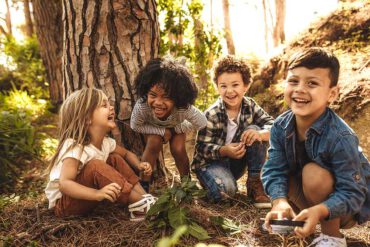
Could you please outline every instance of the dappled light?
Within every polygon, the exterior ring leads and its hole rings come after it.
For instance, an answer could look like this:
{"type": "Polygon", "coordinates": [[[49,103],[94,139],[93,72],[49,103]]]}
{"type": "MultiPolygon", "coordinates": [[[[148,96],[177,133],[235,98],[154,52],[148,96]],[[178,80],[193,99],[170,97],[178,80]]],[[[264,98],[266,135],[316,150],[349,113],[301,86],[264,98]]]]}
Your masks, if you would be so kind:
{"type": "MultiPolygon", "coordinates": [[[[241,150],[251,150],[253,141],[260,144],[266,143],[269,155],[262,154],[263,158],[270,159],[274,151],[298,150],[301,160],[293,160],[295,165],[316,152],[307,149],[312,123],[301,134],[298,129],[298,122],[308,118],[304,111],[314,98],[306,92],[323,82],[311,77],[303,87],[295,76],[289,86],[295,86],[294,97],[286,94],[289,59],[300,50],[313,47],[319,47],[331,52],[339,59],[340,67],[337,97],[326,104],[341,118],[340,123],[330,129],[343,128],[344,122],[350,127],[340,133],[357,143],[365,156],[370,157],[370,0],[257,0],[253,1],[225,0],[148,0],[84,1],[0,0],[0,246],[157,246],[162,247],[185,246],[212,247],[231,246],[307,246],[324,231],[319,222],[310,236],[302,239],[293,232],[286,234],[268,234],[261,225],[270,209],[257,208],[248,179],[248,173],[260,174],[253,179],[260,182],[261,164],[257,172],[251,168],[244,153],[239,157],[226,145],[239,145],[241,150]],[[118,146],[124,146],[130,153],[121,154],[144,188],[139,194],[141,199],[152,193],[151,204],[139,213],[144,221],[134,223],[126,206],[109,203],[110,198],[120,197],[124,187],[107,192],[108,197],[95,199],[102,187],[88,188],[93,196],[86,201],[96,201],[97,208],[86,216],[57,217],[53,208],[49,209],[45,188],[50,179],[48,167],[53,159],[65,165],[63,156],[53,156],[62,151],[58,134],[64,137],[78,135],[82,149],[80,157],[68,157],[68,169],[76,168],[73,183],[84,166],[80,160],[86,156],[84,148],[90,144],[95,151],[91,159],[105,159],[118,146]],[[200,179],[198,172],[207,170],[214,160],[232,162],[240,159],[247,164],[236,182],[234,197],[223,191],[218,202],[204,189],[216,184],[217,189],[227,187],[217,176],[200,179]],[[98,105],[95,109],[83,108],[82,96],[72,105],[78,114],[69,114],[77,129],[58,132],[62,124],[60,113],[61,105],[70,94],[85,87],[100,89],[105,96],[96,104],[93,97],[87,102],[98,105]],[[263,121],[272,122],[288,110],[294,101],[297,113],[292,108],[294,125],[291,135],[285,138],[270,130],[257,126],[263,121]],[[183,80],[189,79],[193,95],[197,94],[194,104],[177,107],[172,89],[166,83],[165,76],[170,77],[183,89],[183,80]],[[238,66],[218,73],[214,67],[227,55],[233,55],[248,66],[251,83],[246,84],[238,66]],[[156,99],[146,109],[150,117],[137,120],[150,132],[134,131],[132,117],[137,101],[147,106],[149,96],[156,99]],[[204,152],[205,166],[193,167],[189,175],[180,168],[174,157],[189,158],[190,165],[199,152],[204,152]],[[151,73],[157,68],[155,64],[143,71],[148,62],[159,57],[176,58],[176,63],[159,66],[161,72],[151,73]],[[158,84],[161,98],[150,90],[139,99],[138,76],[151,89],[158,84]],[[152,150],[146,151],[148,141],[156,140],[156,165],[145,159],[152,150]],[[108,151],[95,140],[96,134],[112,138],[108,151]],[[293,145],[273,146],[273,137],[286,141],[292,137],[294,141],[293,145]],[[146,162],[153,173],[148,180],[140,165],[146,162]],[[219,75],[234,75],[232,82],[219,75]],[[254,128],[242,129],[244,121],[254,128]],[[197,120],[200,124],[199,131],[193,129],[197,120]],[[243,104],[249,104],[244,118],[243,104]],[[255,138],[249,146],[246,138],[255,138]],[[94,115],[96,109],[104,113],[94,115]],[[174,137],[182,139],[178,142],[174,142],[174,137]],[[180,151],[176,147],[183,145],[180,151]]],[[[341,229],[349,247],[370,246],[370,221],[349,229],[341,229]]],[[[320,161],[329,164],[335,183],[339,164],[330,163],[334,158],[347,154],[344,149],[333,157],[329,153],[321,153],[308,162],[320,161]]],[[[352,187],[370,184],[359,171],[344,178],[352,187]]],[[[342,163],[360,164],[356,152],[355,158],[342,163]]],[[[362,160],[361,171],[367,170],[367,161],[362,160]]],[[[368,197],[359,207],[370,206],[368,197]]],[[[60,194],[73,192],[57,187],[60,194]]],[[[290,163],[288,151],[282,163],[290,163]]],[[[345,193],[334,198],[341,201],[346,197],[345,193]]],[[[262,194],[269,204],[268,198],[259,183],[262,194]]],[[[336,188],[325,200],[343,188],[336,188]]],[[[366,189],[362,186],[363,192],[356,194],[360,199],[366,189]]],[[[333,142],[339,135],[325,139],[333,142]]],[[[313,132],[321,134],[320,130],[315,127],[313,132]]]]}

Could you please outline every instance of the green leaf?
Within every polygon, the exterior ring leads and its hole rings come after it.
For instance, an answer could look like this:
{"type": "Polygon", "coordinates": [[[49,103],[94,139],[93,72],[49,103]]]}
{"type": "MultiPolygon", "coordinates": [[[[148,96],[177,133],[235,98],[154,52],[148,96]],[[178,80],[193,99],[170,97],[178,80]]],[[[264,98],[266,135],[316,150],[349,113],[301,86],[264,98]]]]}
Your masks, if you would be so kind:
{"type": "Polygon", "coordinates": [[[211,222],[216,225],[220,226],[224,231],[225,232],[230,234],[231,235],[242,232],[241,231],[241,228],[239,224],[235,223],[230,219],[219,216],[211,216],[210,219],[211,222]]]}
{"type": "Polygon", "coordinates": [[[153,205],[146,214],[146,217],[154,216],[155,215],[159,214],[159,213],[167,210],[168,208],[168,204],[163,203],[161,204],[159,203],[158,205],[157,203],[153,205]]]}
{"type": "Polygon", "coordinates": [[[193,222],[189,227],[188,230],[189,234],[198,239],[199,240],[205,240],[210,238],[207,231],[204,228],[193,222]]]}
{"type": "Polygon", "coordinates": [[[181,203],[181,202],[186,195],[186,194],[183,190],[179,189],[175,194],[175,199],[177,203],[181,203]]]}
{"type": "Polygon", "coordinates": [[[186,223],[187,220],[186,213],[187,212],[185,208],[177,207],[173,207],[175,208],[170,208],[168,212],[168,217],[171,227],[175,229],[181,225],[187,224],[186,223]]]}

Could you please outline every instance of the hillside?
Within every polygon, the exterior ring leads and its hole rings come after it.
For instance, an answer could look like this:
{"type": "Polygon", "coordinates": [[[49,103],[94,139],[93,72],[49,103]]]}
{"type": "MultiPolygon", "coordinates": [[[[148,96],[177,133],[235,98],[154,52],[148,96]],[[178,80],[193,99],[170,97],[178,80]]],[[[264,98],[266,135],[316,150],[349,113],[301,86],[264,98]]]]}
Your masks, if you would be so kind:
{"type": "Polygon", "coordinates": [[[360,143],[366,155],[370,157],[370,137],[368,133],[370,129],[370,42],[370,1],[366,0],[353,3],[342,3],[340,7],[334,12],[328,16],[317,21],[299,35],[284,48],[283,53],[270,59],[268,63],[264,66],[259,74],[255,76],[255,83],[251,89],[250,95],[256,98],[259,103],[271,113],[276,116],[283,112],[286,108],[283,103],[283,97],[282,93],[283,83],[286,73],[287,60],[293,53],[299,49],[312,46],[323,47],[332,51],[336,54],[341,64],[341,69],[339,81],[340,91],[339,99],[330,106],[354,129],[360,139],[360,143]],[[271,94],[275,96],[271,98],[271,94]]]}

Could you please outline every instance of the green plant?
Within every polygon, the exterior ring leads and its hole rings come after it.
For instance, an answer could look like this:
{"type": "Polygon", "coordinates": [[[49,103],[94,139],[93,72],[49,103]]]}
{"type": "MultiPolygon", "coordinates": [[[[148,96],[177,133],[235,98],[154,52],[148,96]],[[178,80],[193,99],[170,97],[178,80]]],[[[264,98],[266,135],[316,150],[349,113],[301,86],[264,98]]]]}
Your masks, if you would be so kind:
{"type": "Polygon", "coordinates": [[[187,232],[188,228],[186,225],[180,225],[170,237],[165,237],[159,240],[159,241],[156,245],[156,247],[170,247],[175,246],[178,242],[181,236],[185,234],[187,232]]]}
{"type": "Polygon", "coordinates": [[[4,90],[11,88],[10,84],[14,83],[17,88],[23,90],[27,90],[29,94],[37,98],[48,98],[48,84],[46,80],[46,72],[42,62],[37,40],[35,36],[28,38],[21,42],[17,41],[13,36],[4,36],[1,40],[0,53],[4,54],[7,58],[6,66],[2,66],[0,70],[5,74],[0,76],[0,88],[4,90]]]}
{"type": "Polygon", "coordinates": [[[160,29],[160,35],[161,39],[160,46],[160,51],[161,55],[170,54],[176,57],[181,56],[186,57],[200,92],[197,100],[195,104],[199,109],[204,110],[214,101],[217,95],[210,80],[210,72],[213,65],[213,61],[221,54],[221,49],[220,40],[221,34],[212,28],[208,27],[201,19],[203,8],[203,3],[199,0],[159,0],[157,5],[162,25],[160,29]]]}
{"type": "Polygon", "coordinates": [[[37,156],[37,148],[35,145],[35,136],[36,138],[35,129],[30,122],[45,112],[46,104],[44,101],[37,101],[30,96],[24,91],[14,89],[7,94],[0,93],[0,148],[1,152],[0,161],[0,168],[2,172],[0,174],[0,184],[3,184],[11,180],[18,174],[22,164],[27,160],[37,156]]]}
{"type": "Polygon", "coordinates": [[[175,229],[183,225],[187,225],[187,233],[199,240],[202,240],[210,238],[206,230],[199,225],[192,219],[188,215],[189,209],[183,204],[187,203],[191,203],[194,197],[205,197],[205,191],[198,188],[195,181],[191,181],[190,178],[184,177],[182,180],[180,185],[175,185],[171,188],[164,190],[158,200],[148,212],[147,216],[150,220],[151,227],[156,228],[161,228],[169,226],[175,229]]]}

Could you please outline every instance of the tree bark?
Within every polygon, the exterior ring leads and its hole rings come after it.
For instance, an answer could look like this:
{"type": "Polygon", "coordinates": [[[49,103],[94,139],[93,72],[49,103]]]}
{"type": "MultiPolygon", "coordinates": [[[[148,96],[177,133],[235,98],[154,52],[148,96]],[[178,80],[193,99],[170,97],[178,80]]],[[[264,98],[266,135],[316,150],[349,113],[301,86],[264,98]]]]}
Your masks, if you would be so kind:
{"type": "Polygon", "coordinates": [[[29,37],[31,37],[33,34],[34,33],[33,28],[33,22],[31,16],[30,8],[30,4],[29,0],[25,0],[23,1],[24,7],[25,22],[26,28],[26,35],[29,37]]]}
{"type": "Polygon", "coordinates": [[[47,71],[49,85],[50,99],[53,104],[59,104],[63,101],[62,92],[63,92],[62,85],[63,76],[62,71],[63,32],[62,19],[62,4],[61,0],[49,0],[45,1],[41,0],[32,0],[34,17],[37,36],[39,42],[41,55],[42,59],[47,71]]]}
{"type": "Polygon", "coordinates": [[[232,34],[230,21],[229,8],[229,2],[228,0],[224,0],[222,1],[223,5],[224,24],[224,27],[225,37],[226,41],[228,50],[228,54],[235,55],[235,48],[232,34]]]}
{"type": "Polygon", "coordinates": [[[274,47],[276,47],[280,44],[284,43],[285,39],[285,32],[284,27],[285,23],[286,5],[286,1],[284,0],[275,0],[275,6],[276,20],[273,33],[274,47]]]}
{"type": "Polygon", "coordinates": [[[112,0],[108,1],[96,0],[63,0],[63,16],[64,36],[63,59],[63,93],[64,97],[74,91],[86,87],[94,87],[102,89],[111,100],[121,124],[119,124],[122,140],[126,147],[138,154],[143,153],[144,141],[142,137],[131,130],[129,126],[129,121],[136,98],[136,93],[134,87],[134,79],[140,69],[150,60],[158,56],[159,44],[159,33],[155,0],[112,0]]]}

